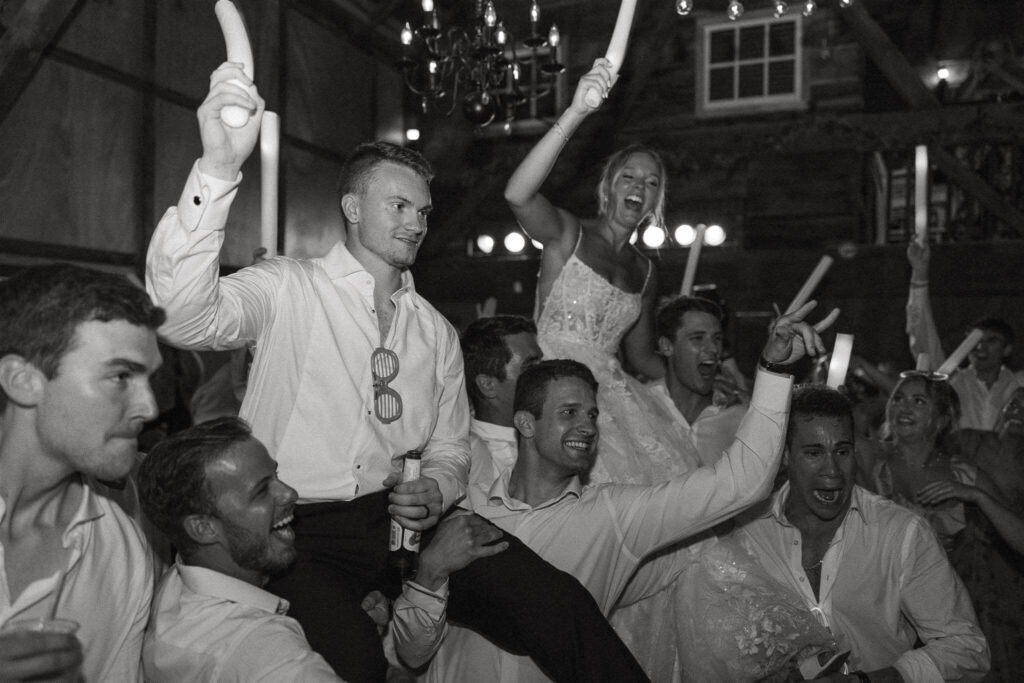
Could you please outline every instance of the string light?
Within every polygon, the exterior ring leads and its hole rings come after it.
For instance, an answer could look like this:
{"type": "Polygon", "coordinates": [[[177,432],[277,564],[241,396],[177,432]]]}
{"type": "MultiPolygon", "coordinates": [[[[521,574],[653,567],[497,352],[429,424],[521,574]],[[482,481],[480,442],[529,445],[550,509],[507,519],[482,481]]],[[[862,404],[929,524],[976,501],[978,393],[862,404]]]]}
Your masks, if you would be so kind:
{"type": "Polygon", "coordinates": [[[725,230],[719,224],[713,224],[708,226],[704,234],[704,244],[710,246],[719,246],[724,243],[726,236],[725,230]]]}
{"type": "Polygon", "coordinates": [[[482,253],[487,254],[492,253],[496,242],[492,236],[484,234],[477,237],[476,243],[478,248],[482,253]]]}
{"type": "Polygon", "coordinates": [[[657,248],[663,245],[666,239],[665,231],[661,226],[655,225],[649,225],[643,230],[642,240],[645,246],[652,248],[657,248]]]}
{"type": "Polygon", "coordinates": [[[507,234],[503,241],[506,250],[511,253],[520,253],[525,249],[526,243],[526,239],[522,233],[514,231],[507,234]]]}
{"type": "Polygon", "coordinates": [[[691,245],[694,241],[696,236],[696,231],[693,226],[686,224],[680,224],[675,230],[673,236],[677,245],[687,247],[691,245]]]}

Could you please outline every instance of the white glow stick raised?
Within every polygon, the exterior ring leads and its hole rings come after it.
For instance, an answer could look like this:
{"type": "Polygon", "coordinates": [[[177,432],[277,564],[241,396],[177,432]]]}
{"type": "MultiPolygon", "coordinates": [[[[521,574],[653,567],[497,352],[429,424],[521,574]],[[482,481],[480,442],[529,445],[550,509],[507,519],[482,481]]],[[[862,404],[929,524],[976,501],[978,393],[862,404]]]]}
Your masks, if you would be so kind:
{"type": "Polygon", "coordinates": [[[694,240],[691,244],[680,292],[684,296],[692,296],[693,286],[700,254],[704,239],[704,234],[707,228],[703,223],[696,226],[696,232],[694,240]]]}
{"type": "MultiPolygon", "coordinates": [[[[218,0],[215,5],[215,12],[225,38],[227,57],[227,61],[242,64],[244,72],[250,79],[254,78],[253,58],[250,44],[242,17],[231,0],[218,0]]],[[[246,108],[235,106],[228,106],[221,109],[221,118],[224,123],[234,128],[240,128],[248,122],[251,113],[246,108]]],[[[230,82],[251,92],[251,88],[235,78],[230,82]]]]}
{"type": "Polygon", "coordinates": [[[834,259],[827,255],[823,255],[819,262],[786,310],[785,314],[791,313],[803,306],[808,300],[833,263],[834,259]]]}
{"type": "Polygon", "coordinates": [[[958,368],[960,364],[969,353],[978,343],[984,335],[983,331],[979,329],[974,329],[935,372],[948,375],[952,375],[958,368]]]}
{"type": "Polygon", "coordinates": [[[846,378],[852,353],[853,341],[853,335],[849,334],[837,333],[836,338],[831,357],[826,384],[829,387],[837,389],[845,383],[846,378]]]}
{"type": "Polygon", "coordinates": [[[930,371],[930,357],[928,353],[922,352],[917,355],[915,369],[919,371],[930,371]]]}
{"type": "MultiPolygon", "coordinates": [[[[624,58],[635,11],[636,0],[622,0],[613,32],[605,57],[611,64],[610,71],[613,80],[621,68],[624,58]]],[[[591,87],[584,96],[585,101],[589,106],[596,108],[600,105],[602,98],[599,92],[591,87]]]]}
{"type": "Polygon", "coordinates": [[[915,150],[915,179],[914,202],[915,211],[914,216],[915,238],[920,245],[926,245],[928,238],[928,228],[927,224],[928,216],[927,195],[928,169],[929,165],[928,158],[928,149],[926,145],[916,145],[915,150]]]}
{"type": "Polygon", "coordinates": [[[278,196],[280,120],[276,113],[265,111],[262,118],[260,134],[261,164],[261,214],[260,245],[266,249],[266,258],[277,256],[278,208],[278,196]]]}

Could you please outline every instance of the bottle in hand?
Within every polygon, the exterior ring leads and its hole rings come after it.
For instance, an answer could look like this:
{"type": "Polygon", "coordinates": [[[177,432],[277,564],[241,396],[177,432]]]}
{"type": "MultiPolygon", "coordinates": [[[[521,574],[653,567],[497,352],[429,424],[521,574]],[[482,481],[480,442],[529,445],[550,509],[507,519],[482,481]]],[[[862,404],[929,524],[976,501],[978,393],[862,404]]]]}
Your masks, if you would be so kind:
{"type": "MultiPolygon", "coordinates": [[[[418,567],[418,557],[420,542],[420,532],[406,529],[393,519],[390,523],[389,546],[389,572],[396,578],[402,581],[414,578],[418,567]]],[[[413,449],[405,454],[402,478],[402,483],[420,478],[421,452],[413,449]]]]}

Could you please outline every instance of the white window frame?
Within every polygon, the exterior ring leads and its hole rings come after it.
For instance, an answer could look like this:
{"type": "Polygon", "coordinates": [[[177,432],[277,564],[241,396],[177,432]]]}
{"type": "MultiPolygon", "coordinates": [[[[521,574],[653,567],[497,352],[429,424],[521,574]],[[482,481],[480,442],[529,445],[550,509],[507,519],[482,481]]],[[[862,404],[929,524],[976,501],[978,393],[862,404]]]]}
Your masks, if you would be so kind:
{"type": "MultiPolygon", "coordinates": [[[[774,17],[771,10],[748,12],[734,22],[723,15],[705,16],[697,20],[696,103],[695,109],[697,117],[707,117],[789,110],[805,110],[808,106],[808,98],[805,69],[806,65],[803,43],[803,17],[800,12],[792,11],[779,18],[774,17]],[[710,41],[713,32],[727,28],[735,31],[737,37],[742,28],[758,25],[765,26],[767,32],[770,25],[788,22],[794,23],[794,92],[783,94],[709,101],[710,80],[709,71],[710,41]]],[[[755,60],[737,60],[733,63],[735,68],[742,64],[762,63],[767,64],[774,60],[765,55],[755,60]]],[[[767,53],[769,40],[765,40],[765,49],[767,53]]],[[[733,82],[738,86],[738,76],[733,82]]]]}

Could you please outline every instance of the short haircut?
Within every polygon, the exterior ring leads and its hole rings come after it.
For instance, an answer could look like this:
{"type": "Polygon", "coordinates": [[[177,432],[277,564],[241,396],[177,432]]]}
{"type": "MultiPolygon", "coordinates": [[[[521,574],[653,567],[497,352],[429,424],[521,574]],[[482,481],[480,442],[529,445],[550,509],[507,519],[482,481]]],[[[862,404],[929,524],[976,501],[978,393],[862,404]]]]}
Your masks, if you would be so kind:
{"type": "Polygon", "coordinates": [[[492,317],[480,318],[470,323],[462,334],[461,341],[467,387],[470,398],[474,403],[484,398],[476,385],[475,379],[477,375],[487,375],[503,381],[507,378],[505,368],[512,358],[512,353],[507,344],[505,337],[521,333],[537,334],[536,324],[528,318],[512,315],[498,315],[492,317]]]}
{"type": "Polygon", "coordinates": [[[433,179],[434,173],[428,161],[417,151],[391,143],[380,141],[361,143],[345,161],[340,172],[338,186],[338,197],[339,205],[344,196],[349,194],[360,195],[364,194],[378,165],[388,162],[400,165],[411,169],[428,183],[433,179]]]}
{"type": "Polygon", "coordinates": [[[994,332],[1003,336],[1006,344],[1011,345],[1014,343],[1015,336],[1013,328],[1003,319],[991,317],[987,317],[975,321],[968,330],[977,329],[994,332]]]}
{"type": "Polygon", "coordinates": [[[854,424],[853,405],[849,398],[839,391],[824,385],[816,384],[797,385],[792,391],[791,404],[787,429],[786,445],[788,446],[797,420],[817,417],[832,418],[846,421],[850,427],[852,436],[854,432],[854,424]]]}
{"type": "Polygon", "coordinates": [[[137,474],[140,501],[143,511],[149,520],[169,538],[183,556],[189,557],[197,546],[185,531],[183,522],[190,515],[217,515],[217,509],[207,479],[207,466],[234,446],[252,439],[251,430],[245,421],[236,417],[224,417],[195,425],[158,442],[144,458],[137,474]]]}
{"type": "Polygon", "coordinates": [[[888,416],[893,395],[907,383],[914,380],[921,380],[924,384],[926,393],[936,408],[940,416],[946,418],[945,423],[936,434],[934,444],[939,447],[943,447],[958,427],[961,413],[961,405],[959,397],[956,391],[945,377],[932,376],[912,371],[901,377],[892,391],[886,403],[886,421],[883,425],[882,432],[883,438],[887,439],[891,437],[891,433],[888,416]]]}
{"type": "Polygon", "coordinates": [[[585,365],[576,361],[567,359],[544,360],[526,369],[518,378],[512,408],[516,412],[523,410],[530,412],[537,419],[541,418],[549,384],[556,380],[567,378],[577,378],[582,380],[597,393],[598,383],[590,369],[585,365]]]}
{"type": "Polygon", "coordinates": [[[654,149],[646,145],[638,144],[632,144],[612,154],[605,162],[596,191],[598,202],[598,213],[602,216],[607,215],[612,186],[631,156],[636,153],[645,153],[653,158],[659,170],[660,180],[654,207],[652,211],[654,224],[664,225],[664,209],[667,180],[667,171],[661,155],[654,149]]]}
{"type": "Polygon", "coordinates": [[[686,313],[693,311],[706,313],[713,316],[721,323],[724,318],[724,313],[720,305],[706,298],[689,296],[679,296],[660,307],[656,315],[655,329],[657,338],[664,337],[673,341],[677,332],[682,325],[686,313]]]}
{"type": "MultiPolygon", "coordinates": [[[[10,354],[18,355],[36,367],[49,379],[56,377],[62,357],[72,348],[77,328],[81,323],[123,321],[155,331],[166,320],[164,311],[153,304],[147,293],[123,275],[100,271],[69,264],[59,263],[30,267],[0,283],[0,357],[10,354]]],[[[6,396],[0,391],[0,411],[6,407],[6,396]]]]}

